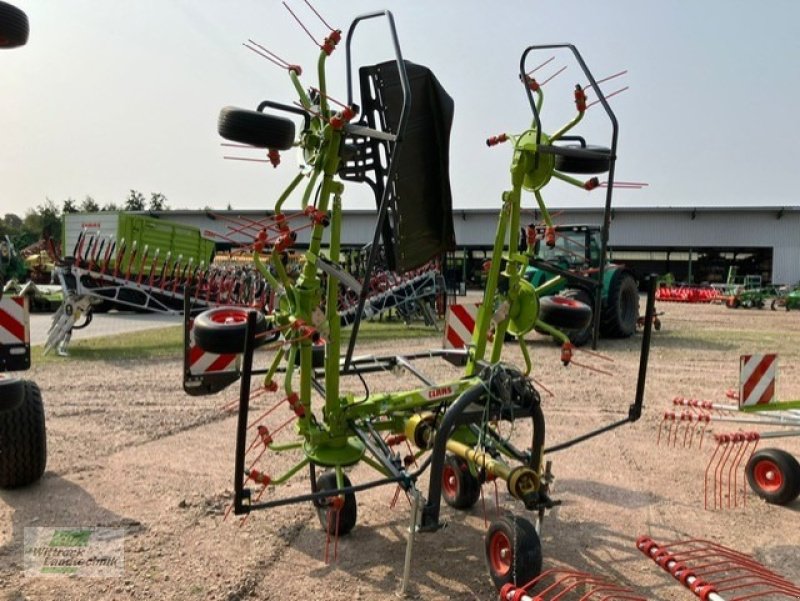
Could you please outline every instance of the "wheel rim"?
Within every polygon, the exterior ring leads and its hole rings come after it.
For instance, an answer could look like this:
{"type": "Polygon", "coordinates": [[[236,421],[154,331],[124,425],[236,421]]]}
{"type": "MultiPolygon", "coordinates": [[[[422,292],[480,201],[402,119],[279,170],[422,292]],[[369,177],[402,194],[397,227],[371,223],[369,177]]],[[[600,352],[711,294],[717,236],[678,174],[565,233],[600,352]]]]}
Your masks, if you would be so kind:
{"type": "Polygon", "coordinates": [[[784,480],[782,471],[776,463],[768,459],[764,459],[755,464],[753,471],[753,476],[756,483],[760,488],[766,492],[776,492],[782,488],[784,480]]]}
{"type": "Polygon", "coordinates": [[[458,480],[456,471],[452,466],[446,465],[443,470],[442,481],[443,490],[446,496],[453,498],[457,496],[458,492],[458,480]]]}
{"type": "Polygon", "coordinates": [[[215,323],[222,324],[243,323],[247,321],[247,314],[245,311],[234,309],[226,309],[215,312],[211,317],[211,321],[215,323]]]}
{"type": "Polygon", "coordinates": [[[504,532],[498,531],[491,536],[489,547],[489,561],[493,572],[499,576],[505,576],[510,571],[513,558],[513,554],[510,541],[507,535],[504,532]]]}

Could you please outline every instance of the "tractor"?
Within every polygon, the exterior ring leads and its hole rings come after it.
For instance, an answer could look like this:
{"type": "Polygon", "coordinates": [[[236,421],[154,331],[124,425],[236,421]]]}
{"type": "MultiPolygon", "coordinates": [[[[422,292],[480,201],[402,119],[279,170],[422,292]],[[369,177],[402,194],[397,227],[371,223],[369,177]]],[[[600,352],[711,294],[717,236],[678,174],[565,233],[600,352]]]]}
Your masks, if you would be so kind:
{"type": "MultiPolygon", "coordinates": [[[[560,225],[547,232],[547,228],[537,226],[529,237],[533,242],[534,259],[525,274],[526,279],[536,287],[553,278],[556,273],[568,272],[581,276],[580,280],[564,280],[560,285],[551,289],[551,294],[557,294],[561,297],[595,307],[597,287],[600,280],[600,310],[592,313],[599,316],[599,334],[608,338],[627,338],[635,333],[639,314],[639,298],[637,280],[633,272],[623,265],[606,262],[600,279],[601,235],[601,227],[596,225],[560,225]]],[[[595,319],[582,328],[559,327],[576,347],[584,345],[592,339],[595,319]]]]}
{"type": "MultiPolygon", "coordinates": [[[[46,457],[45,419],[41,393],[35,382],[6,375],[7,371],[27,370],[30,366],[29,319],[29,299],[25,296],[3,295],[3,289],[7,278],[13,277],[20,264],[8,239],[0,244],[0,488],[12,488],[24,486],[38,480],[44,472],[46,457]]],[[[24,45],[28,39],[29,28],[27,16],[19,9],[0,0],[0,48],[12,48],[24,45]]]]}

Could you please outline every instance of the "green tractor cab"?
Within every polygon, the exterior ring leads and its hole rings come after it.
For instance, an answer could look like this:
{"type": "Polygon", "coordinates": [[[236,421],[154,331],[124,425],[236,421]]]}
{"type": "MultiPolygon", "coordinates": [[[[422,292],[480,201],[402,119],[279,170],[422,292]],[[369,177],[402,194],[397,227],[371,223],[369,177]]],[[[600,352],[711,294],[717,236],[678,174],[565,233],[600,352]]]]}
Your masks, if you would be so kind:
{"type": "Polygon", "coordinates": [[[623,265],[606,262],[603,271],[602,281],[597,282],[601,260],[601,227],[597,225],[560,225],[550,229],[538,226],[534,229],[532,253],[534,257],[524,276],[534,287],[538,287],[557,276],[569,272],[573,277],[565,278],[556,286],[549,288],[549,294],[562,296],[595,308],[596,292],[599,283],[600,299],[600,309],[594,311],[592,321],[586,326],[574,328],[559,327],[577,347],[591,341],[596,314],[600,315],[599,334],[607,338],[626,338],[634,335],[639,317],[639,302],[638,285],[634,273],[623,265]]]}

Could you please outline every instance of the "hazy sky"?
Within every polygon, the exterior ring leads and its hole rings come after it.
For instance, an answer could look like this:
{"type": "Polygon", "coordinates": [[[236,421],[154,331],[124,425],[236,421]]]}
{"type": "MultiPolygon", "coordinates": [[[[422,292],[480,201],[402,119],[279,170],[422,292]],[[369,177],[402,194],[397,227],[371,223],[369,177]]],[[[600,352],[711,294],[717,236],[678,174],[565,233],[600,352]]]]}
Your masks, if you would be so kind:
{"type": "MultiPolygon", "coordinates": [[[[628,75],[603,85],[606,93],[628,84],[630,89],[610,101],[620,123],[618,179],[649,182],[648,189],[615,193],[617,205],[797,205],[800,77],[800,3],[796,0],[606,0],[537,1],[413,0],[353,1],[315,0],[314,5],[329,22],[345,31],[355,15],[386,8],[393,11],[405,59],[430,66],[456,103],[451,152],[451,178],[456,208],[499,207],[500,193],[508,187],[509,144],[489,149],[483,142],[489,135],[524,131],[531,113],[517,76],[520,53],[527,45],[566,42],[575,43],[598,79],[627,68],[628,75]]],[[[12,0],[30,16],[31,32],[28,46],[0,52],[1,107],[0,116],[0,213],[22,213],[50,198],[59,205],[69,196],[80,202],[88,194],[101,204],[124,201],[129,189],[166,194],[171,208],[268,209],[297,168],[294,152],[285,153],[281,167],[223,160],[216,124],[218,109],[229,104],[253,109],[262,98],[289,103],[295,98],[286,73],[241,46],[249,37],[305,69],[304,85],[314,85],[318,51],[278,0],[12,0]]],[[[586,80],[566,55],[560,54],[539,73],[542,79],[567,63],[568,69],[545,87],[544,128],[553,132],[572,111],[571,87],[586,80]]],[[[370,64],[390,58],[386,22],[372,21],[359,26],[354,41],[356,64],[370,64]]],[[[603,191],[586,193],[557,182],[543,190],[550,205],[603,204],[603,191]]],[[[594,144],[608,144],[609,131],[600,107],[595,106],[577,131],[594,144]]],[[[329,92],[335,99],[346,97],[343,45],[330,59],[329,92]]],[[[301,0],[287,0],[320,40],[327,31],[301,0]]],[[[345,208],[372,207],[368,193],[349,183],[345,195],[345,208]]],[[[536,54],[529,62],[531,68],[553,54],[536,54]]]]}

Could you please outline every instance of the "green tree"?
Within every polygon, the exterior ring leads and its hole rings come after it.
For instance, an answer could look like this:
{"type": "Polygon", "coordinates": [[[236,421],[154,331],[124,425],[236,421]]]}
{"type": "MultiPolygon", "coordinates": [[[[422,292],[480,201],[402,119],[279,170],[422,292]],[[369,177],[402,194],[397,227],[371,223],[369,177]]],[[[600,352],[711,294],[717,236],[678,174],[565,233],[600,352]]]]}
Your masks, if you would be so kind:
{"type": "Polygon", "coordinates": [[[163,211],[169,209],[166,196],[159,192],[152,192],[149,205],[149,210],[154,211],[163,211]]]}
{"type": "Polygon", "coordinates": [[[39,240],[46,235],[52,237],[56,242],[60,242],[61,224],[61,215],[59,210],[53,201],[48,198],[46,202],[27,212],[23,220],[23,240],[16,244],[21,248],[39,240]]]}
{"type": "Polygon", "coordinates": [[[114,212],[120,210],[119,206],[114,203],[114,202],[110,202],[106,204],[101,208],[101,211],[110,211],[114,212]]]}
{"type": "Polygon", "coordinates": [[[96,212],[100,210],[100,208],[98,204],[90,195],[86,195],[85,199],[81,204],[81,211],[86,212],[96,212]]]}
{"type": "Polygon", "coordinates": [[[63,201],[62,208],[62,213],[66,214],[69,213],[75,213],[79,210],[74,199],[68,198],[63,201]]]}
{"type": "Polygon", "coordinates": [[[124,207],[125,211],[143,211],[145,208],[145,198],[143,194],[137,190],[131,189],[128,197],[125,202],[124,207]]]}

